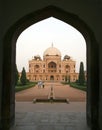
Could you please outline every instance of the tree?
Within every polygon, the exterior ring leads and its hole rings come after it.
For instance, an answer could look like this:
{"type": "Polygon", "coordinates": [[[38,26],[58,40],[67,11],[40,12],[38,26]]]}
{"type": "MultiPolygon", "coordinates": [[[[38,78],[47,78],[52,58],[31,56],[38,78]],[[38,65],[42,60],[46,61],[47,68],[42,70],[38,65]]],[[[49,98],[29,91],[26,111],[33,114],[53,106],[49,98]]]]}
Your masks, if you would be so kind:
{"type": "Polygon", "coordinates": [[[26,85],[27,81],[25,68],[23,67],[21,74],[21,76],[20,80],[22,85],[26,85]]]}
{"type": "Polygon", "coordinates": [[[65,82],[70,83],[70,77],[71,76],[67,75],[65,77],[65,82]]]}
{"type": "Polygon", "coordinates": [[[82,61],[81,63],[80,61],[80,65],[79,76],[78,81],[80,85],[84,85],[85,81],[84,66],[82,61]]]}
{"type": "Polygon", "coordinates": [[[65,77],[65,82],[67,82],[67,74],[65,77]]]}
{"type": "Polygon", "coordinates": [[[19,74],[17,69],[17,65],[15,65],[15,85],[17,85],[19,78],[19,74]]]}
{"type": "Polygon", "coordinates": [[[68,82],[70,83],[70,75],[68,78],[68,82]]]}

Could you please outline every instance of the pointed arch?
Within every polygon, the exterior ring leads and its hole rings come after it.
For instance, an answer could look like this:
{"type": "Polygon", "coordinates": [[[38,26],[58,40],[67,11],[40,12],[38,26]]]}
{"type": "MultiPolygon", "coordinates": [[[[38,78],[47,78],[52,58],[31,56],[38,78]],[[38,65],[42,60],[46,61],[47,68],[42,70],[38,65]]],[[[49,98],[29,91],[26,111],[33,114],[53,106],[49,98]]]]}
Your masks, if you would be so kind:
{"type": "Polygon", "coordinates": [[[15,65],[16,47],[16,41],[21,32],[27,28],[28,27],[37,22],[50,17],[52,16],[69,24],[76,28],[84,37],[86,41],[87,51],[87,76],[88,80],[87,99],[87,119],[89,123],[89,125],[93,125],[97,123],[98,123],[98,106],[99,96],[98,98],[99,92],[99,82],[98,78],[99,74],[98,65],[99,65],[98,58],[98,45],[93,33],[91,30],[84,21],[81,20],[77,15],[70,13],[67,12],[55,6],[48,6],[48,7],[38,10],[29,14],[28,14],[17,21],[8,31],[5,36],[4,41],[3,48],[4,48],[3,52],[4,56],[3,67],[3,89],[2,108],[2,117],[6,118],[5,119],[5,122],[10,125],[13,124],[14,124],[15,112],[15,100],[14,81],[15,81],[14,76],[15,65]],[[5,112],[5,111],[8,112],[8,117],[5,112]],[[97,76],[97,81],[96,79],[97,76]]]}

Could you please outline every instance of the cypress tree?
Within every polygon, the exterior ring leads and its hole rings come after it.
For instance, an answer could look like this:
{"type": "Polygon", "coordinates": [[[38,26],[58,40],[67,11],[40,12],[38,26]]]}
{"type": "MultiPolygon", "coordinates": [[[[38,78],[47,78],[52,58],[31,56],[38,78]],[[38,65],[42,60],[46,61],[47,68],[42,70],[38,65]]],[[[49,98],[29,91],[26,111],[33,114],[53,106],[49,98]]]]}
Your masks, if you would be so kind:
{"type": "Polygon", "coordinates": [[[17,69],[17,65],[15,65],[15,85],[17,85],[19,78],[19,74],[17,69]]]}
{"type": "Polygon", "coordinates": [[[65,82],[67,82],[67,74],[65,77],[65,82]]]}
{"type": "Polygon", "coordinates": [[[22,85],[26,85],[27,81],[25,68],[23,67],[21,74],[21,76],[20,80],[22,85]]]}
{"type": "Polygon", "coordinates": [[[80,85],[84,85],[85,81],[84,66],[82,61],[80,64],[79,77],[78,81],[80,85]]]}

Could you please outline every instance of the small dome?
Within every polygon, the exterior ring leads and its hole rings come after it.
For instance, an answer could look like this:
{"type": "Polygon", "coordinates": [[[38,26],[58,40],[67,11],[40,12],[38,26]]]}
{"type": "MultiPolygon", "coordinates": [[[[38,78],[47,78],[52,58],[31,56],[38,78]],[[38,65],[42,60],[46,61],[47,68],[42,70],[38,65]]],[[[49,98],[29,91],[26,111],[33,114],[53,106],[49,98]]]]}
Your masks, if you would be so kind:
{"type": "Polygon", "coordinates": [[[61,56],[61,52],[56,48],[52,46],[53,47],[48,47],[50,48],[46,49],[43,55],[44,56],[51,55],[49,56],[53,55],[56,55],[61,56]]]}
{"type": "Polygon", "coordinates": [[[33,57],[35,58],[33,59],[37,60],[41,60],[41,57],[38,55],[37,55],[33,57]]]}
{"type": "Polygon", "coordinates": [[[66,55],[65,54],[64,59],[70,59],[70,56],[66,55]]]}

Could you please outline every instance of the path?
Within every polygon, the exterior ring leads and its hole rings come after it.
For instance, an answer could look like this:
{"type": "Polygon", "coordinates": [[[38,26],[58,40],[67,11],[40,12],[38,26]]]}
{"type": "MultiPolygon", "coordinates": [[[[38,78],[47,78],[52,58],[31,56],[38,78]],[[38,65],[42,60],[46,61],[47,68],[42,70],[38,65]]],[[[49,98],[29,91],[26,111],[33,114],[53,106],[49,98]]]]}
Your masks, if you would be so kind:
{"type": "Polygon", "coordinates": [[[27,90],[26,90],[16,93],[16,107],[15,108],[16,117],[15,126],[10,129],[11,130],[91,130],[87,127],[86,122],[86,103],[85,101],[86,97],[86,93],[80,90],[75,89],[67,85],[63,85],[59,83],[53,83],[53,86],[55,98],[69,98],[70,102],[69,104],[63,103],[38,103],[34,104],[33,102],[26,102],[28,101],[32,101],[34,97],[35,98],[40,98],[42,97],[46,99],[51,89],[51,83],[46,83],[44,89],[40,89],[36,86],[27,90]],[[17,101],[21,101],[19,102],[17,102],[17,101]]]}
{"type": "Polygon", "coordinates": [[[85,101],[86,99],[86,92],[84,92],[84,91],[73,88],[68,85],[63,85],[60,83],[45,83],[45,85],[44,89],[42,88],[38,88],[37,84],[36,86],[26,90],[20,91],[22,92],[17,92],[16,95],[16,101],[33,101],[34,98],[48,98],[48,96],[51,90],[51,85],[52,85],[54,90],[54,94],[55,98],[67,98],[71,101],[85,101]]]}

